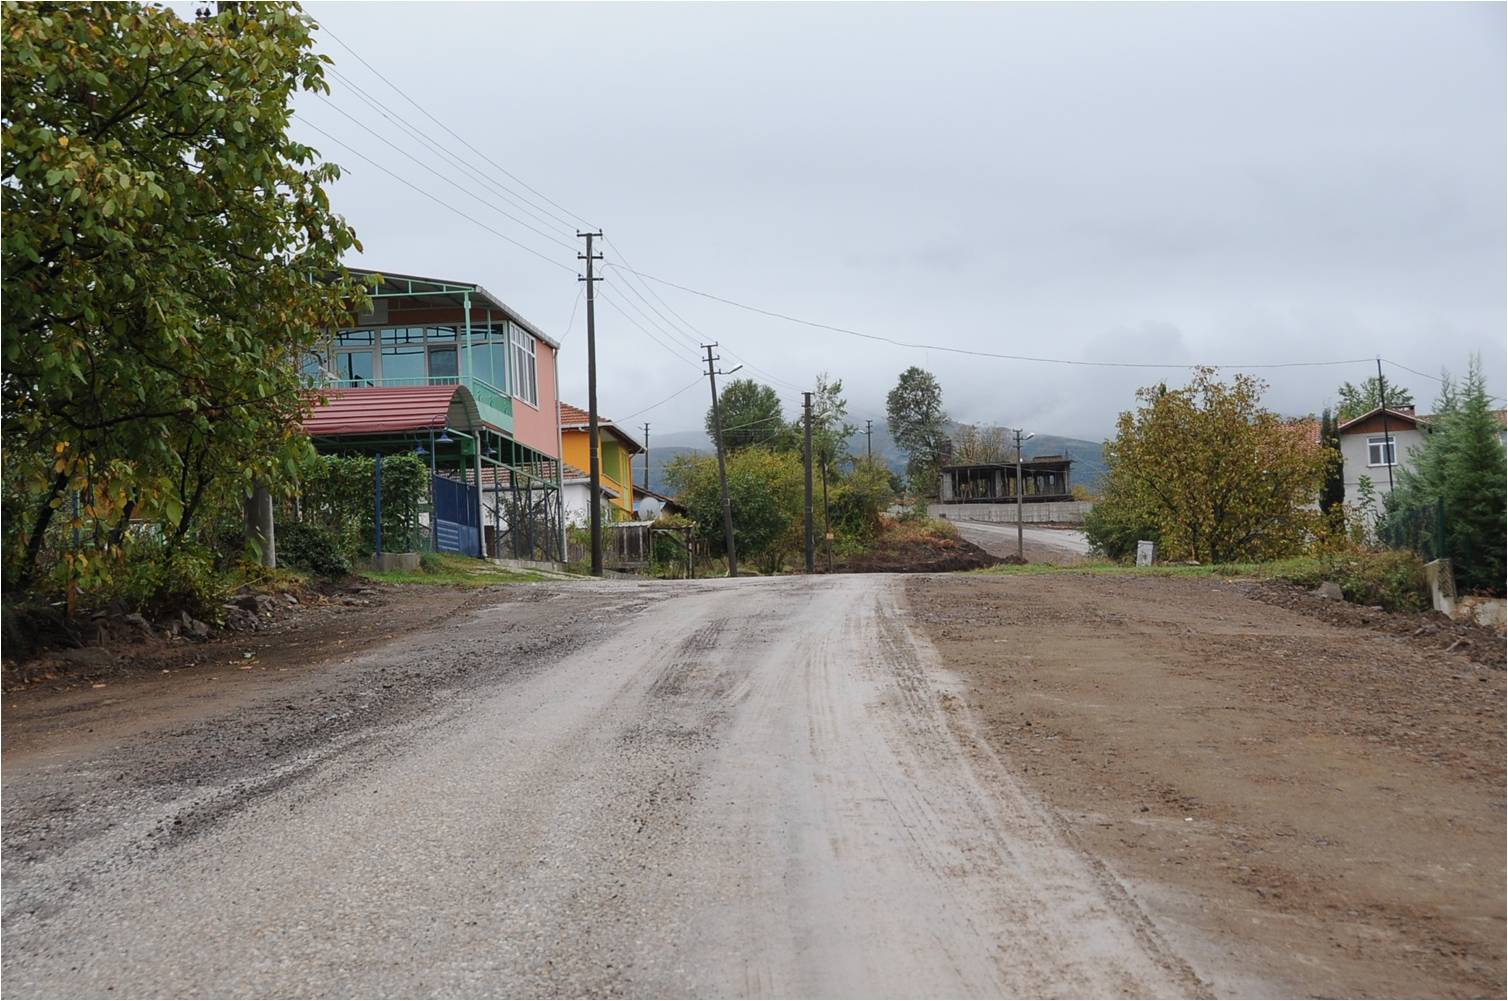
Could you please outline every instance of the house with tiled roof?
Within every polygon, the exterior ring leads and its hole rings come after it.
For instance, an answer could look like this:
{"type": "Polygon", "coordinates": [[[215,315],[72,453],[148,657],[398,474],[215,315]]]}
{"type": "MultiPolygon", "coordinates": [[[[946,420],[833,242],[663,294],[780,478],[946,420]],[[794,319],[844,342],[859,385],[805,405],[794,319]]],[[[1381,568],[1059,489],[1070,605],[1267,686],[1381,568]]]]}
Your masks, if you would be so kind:
{"type": "MultiPolygon", "coordinates": [[[[645,451],[636,439],[611,420],[599,414],[598,419],[601,464],[600,477],[602,496],[598,498],[609,520],[633,519],[634,457],[645,451]]],[[[583,471],[590,469],[589,414],[581,408],[562,402],[559,406],[559,425],[562,458],[567,465],[583,471]]],[[[565,516],[568,523],[585,524],[590,518],[589,478],[578,481],[567,480],[565,484],[565,516]]]]}
{"type": "Polygon", "coordinates": [[[481,285],[453,280],[353,270],[369,284],[368,312],[354,314],[303,359],[308,404],[302,427],[321,453],[391,455],[407,452],[421,456],[431,469],[430,509],[422,514],[430,545],[441,551],[549,559],[563,558],[562,487],[556,390],[559,344],[481,285]]]}

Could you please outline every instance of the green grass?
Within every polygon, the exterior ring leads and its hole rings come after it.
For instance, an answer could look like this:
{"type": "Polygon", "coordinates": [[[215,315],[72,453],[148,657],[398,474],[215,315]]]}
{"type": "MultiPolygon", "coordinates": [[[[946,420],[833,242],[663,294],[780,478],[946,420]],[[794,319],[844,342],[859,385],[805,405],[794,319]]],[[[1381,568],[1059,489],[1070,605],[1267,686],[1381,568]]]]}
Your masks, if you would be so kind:
{"type": "Polygon", "coordinates": [[[403,570],[385,571],[366,570],[359,572],[358,576],[370,580],[384,583],[406,585],[417,584],[474,587],[533,582],[547,579],[541,575],[527,571],[507,569],[487,561],[447,554],[426,554],[424,564],[419,569],[410,571],[403,570]]]}

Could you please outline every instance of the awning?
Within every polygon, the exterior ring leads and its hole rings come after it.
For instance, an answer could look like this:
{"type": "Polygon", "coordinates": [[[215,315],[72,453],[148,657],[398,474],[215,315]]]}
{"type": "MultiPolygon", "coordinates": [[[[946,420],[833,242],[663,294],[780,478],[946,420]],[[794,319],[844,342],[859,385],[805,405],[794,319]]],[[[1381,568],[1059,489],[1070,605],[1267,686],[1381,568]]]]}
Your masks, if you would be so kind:
{"type": "Polygon", "coordinates": [[[313,437],[351,436],[451,429],[472,433],[481,426],[481,417],[472,393],[463,385],[439,385],[435,386],[346,388],[310,391],[307,396],[312,405],[303,422],[303,431],[313,437]]]}

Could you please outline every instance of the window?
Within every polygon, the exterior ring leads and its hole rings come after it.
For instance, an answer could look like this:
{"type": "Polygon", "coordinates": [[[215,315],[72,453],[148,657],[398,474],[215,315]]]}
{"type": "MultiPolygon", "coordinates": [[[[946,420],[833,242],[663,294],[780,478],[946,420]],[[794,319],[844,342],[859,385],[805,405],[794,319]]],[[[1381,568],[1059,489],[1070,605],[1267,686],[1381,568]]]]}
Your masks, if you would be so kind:
{"type": "Polygon", "coordinates": [[[426,381],[427,373],[425,369],[425,349],[422,344],[386,347],[382,348],[382,378],[385,385],[422,385],[426,381]]]}
{"type": "Polygon", "coordinates": [[[429,354],[429,376],[432,383],[441,379],[454,379],[459,375],[457,349],[452,346],[430,348],[429,354]]]}
{"type": "Polygon", "coordinates": [[[353,386],[369,386],[374,384],[373,379],[374,371],[372,350],[347,351],[343,350],[336,354],[336,378],[353,386]]]}
{"type": "Polygon", "coordinates": [[[1389,466],[1396,465],[1396,444],[1393,435],[1384,435],[1372,436],[1368,438],[1368,465],[1373,466],[1389,466]]]}
{"type": "Polygon", "coordinates": [[[536,349],[534,338],[517,325],[511,325],[514,353],[514,374],[515,378],[514,393],[518,398],[533,406],[538,406],[537,386],[536,349]]]}

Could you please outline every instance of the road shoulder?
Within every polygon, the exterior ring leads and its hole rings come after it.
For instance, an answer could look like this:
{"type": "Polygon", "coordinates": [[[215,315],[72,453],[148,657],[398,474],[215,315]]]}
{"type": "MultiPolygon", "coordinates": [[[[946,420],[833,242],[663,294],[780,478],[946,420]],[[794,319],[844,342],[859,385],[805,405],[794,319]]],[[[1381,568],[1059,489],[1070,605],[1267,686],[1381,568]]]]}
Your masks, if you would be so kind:
{"type": "Polygon", "coordinates": [[[1451,996],[1504,993],[1504,677],[1459,655],[1427,651],[1403,637],[1339,626],[1251,600],[1214,581],[1064,575],[1045,577],[927,576],[905,582],[911,625],[933,643],[944,666],[962,677],[961,699],[995,754],[1053,808],[1080,849],[1110,867],[1174,946],[1220,994],[1451,996]]]}

